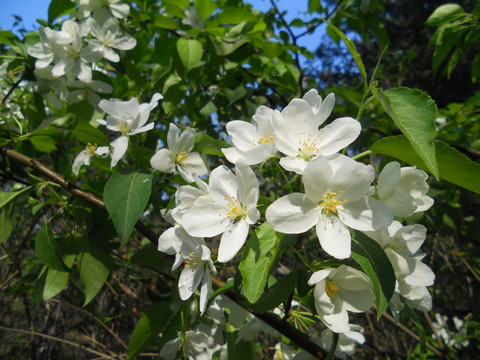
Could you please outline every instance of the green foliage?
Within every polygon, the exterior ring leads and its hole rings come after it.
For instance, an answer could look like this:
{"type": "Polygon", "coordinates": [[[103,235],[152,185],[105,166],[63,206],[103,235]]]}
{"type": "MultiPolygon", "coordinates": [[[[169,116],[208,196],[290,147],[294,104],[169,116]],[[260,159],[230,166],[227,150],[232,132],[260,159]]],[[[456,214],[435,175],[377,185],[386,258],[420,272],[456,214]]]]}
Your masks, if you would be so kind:
{"type": "Polygon", "coordinates": [[[371,85],[370,89],[387,113],[410,142],[413,148],[424,162],[428,169],[434,176],[439,177],[438,167],[435,156],[435,149],[433,143],[433,139],[435,135],[435,120],[437,109],[433,100],[426,94],[420,90],[404,88],[395,88],[384,92],[371,85]]]}
{"type": "Polygon", "coordinates": [[[54,237],[51,229],[48,223],[42,227],[35,240],[35,253],[42,262],[49,268],[56,271],[61,272],[68,272],[69,268],[65,264],[63,260],[63,255],[61,252],[60,246],[54,237]]]}
{"type": "Polygon", "coordinates": [[[68,0],[52,0],[48,9],[48,22],[51,24],[57,19],[74,11],[76,7],[74,3],[72,1],[68,0]]]}
{"type": "Polygon", "coordinates": [[[171,313],[165,310],[169,308],[170,302],[166,301],[163,301],[152,304],[148,311],[141,316],[131,336],[128,346],[127,359],[133,359],[142,351],[146,349],[149,345],[153,343],[167,323],[171,317],[171,313]]]}
{"type": "Polygon", "coordinates": [[[252,303],[256,303],[262,295],[270,273],[277,262],[280,255],[281,243],[284,235],[276,233],[268,223],[264,223],[256,230],[254,235],[249,240],[243,254],[239,267],[243,280],[243,286],[245,293],[245,297],[252,303]]]}
{"type": "Polygon", "coordinates": [[[396,279],[394,271],[390,261],[381,247],[376,242],[360,232],[356,232],[352,244],[352,257],[362,268],[369,277],[372,283],[376,299],[377,313],[377,319],[379,319],[388,306],[388,303],[394,292],[396,279]]]}
{"type": "Polygon", "coordinates": [[[273,309],[278,306],[287,299],[287,298],[294,290],[297,278],[297,273],[293,272],[286,275],[272,285],[267,288],[260,297],[254,304],[250,304],[246,302],[242,302],[243,306],[256,312],[265,312],[273,309]]]}
{"type": "Polygon", "coordinates": [[[96,259],[92,254],[87,252],[80,255],[79,272],[80,278],[85,287],[85,300],[83,306],[87,305],[97,294],[100,291],[108,277],[109,273],[108,269],[101,260],[96,259]]]}
{"type": "MultiPolygon", "coordinates": [[[[436,162],[438,163],[439,173],[439,177],[452,183],[463,187],[473,192],[480,193],[480,185],[477,180],[480,175],[480,167],[477,163],[472,161],[466,156],[443,142],[435,141],[436,162]]],[[[406,162],[426,171],[430,171],[418,154],[413,149],[411,145],[405,137],[401,136],[383,138],[372,145],[371,150],[374,152],[391,156],[406,162]]]]}
{"type": "Polygon", "coordinates": [[[122,242],[126,241],[132,232],[137,221],[145,209],[148,203],[152,188],[152,175],[133,171],[134,170],[124,169],[115,172],[106,183],[104,191],[104,202],[122,242]]]}

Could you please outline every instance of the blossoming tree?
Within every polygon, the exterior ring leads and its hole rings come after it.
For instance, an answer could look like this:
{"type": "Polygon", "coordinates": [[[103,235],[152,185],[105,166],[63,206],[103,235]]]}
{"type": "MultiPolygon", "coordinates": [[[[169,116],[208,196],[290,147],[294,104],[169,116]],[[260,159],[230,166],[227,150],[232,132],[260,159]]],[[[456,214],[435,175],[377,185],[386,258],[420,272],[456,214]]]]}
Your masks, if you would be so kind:
{"type": "MultiPolygon", "coordinates": [[[[428,234],[421,215],[436,205],[429,181],[446,181],[480,194],[478,165],[446,143],[435,140],[437,109],[434,100],[421,90],[404,87],[381,89],[374,74],[368,74],[353,42],[334,26],[328,24],[328,32],[344,41],[359,69],[359,98],[326,91],[302,72],[297,54],[310,52],[274,32],[275,20],[240,1],[186,0],[179,1],[51,0],[48,21],[39,21],[40,28],[21,39],[9,31],[0,32],[3,54],[1,86],[3,94],[0,130],[2,191],[0,195],[0,242],[21,250],[4,255],[16,264],[22,287],[9,289],[10,295],[23,297],[27,310],[30,299],[50,304],[67,303],[96,318],[118,340],[125,358],[132,359],[152,347],[162,359],[186,358],[191,359],[272,357],[301,359],[353,355],[357,345],[368,343],[363,330],[373,313],[401,323],[413,319],[422,354],[441,352],[429,342],[415,310],[429,311],[433,309],[431,287],[436,279],[421,248],[428,234]],[[138,306],[144,311],[127,339],[118,338],[108,323],[128,309],[134,317],[138,306]],[[118,295],[119,290],[130,294],[138,304],[130,308],[120,301],[118,313],[102,316],[101,299],[118,295]],[[370,141],[369,133],[380,117],[395,129],[370,141]],[[29,229],[24,237],[20,231],[19,217],[29,229]],[[357,111],[348,113],[345,102],[356,104],[357,111]],[[271,350],[256,347],[262,340],[271,350]]],[[[30,317],[30,334],[43,337],[30,317]]],[[[90,345],[83,350],[98,356],[98,351],[90,345]]],[[[284,22],[281,12],[274,18],[284,22]]]]}

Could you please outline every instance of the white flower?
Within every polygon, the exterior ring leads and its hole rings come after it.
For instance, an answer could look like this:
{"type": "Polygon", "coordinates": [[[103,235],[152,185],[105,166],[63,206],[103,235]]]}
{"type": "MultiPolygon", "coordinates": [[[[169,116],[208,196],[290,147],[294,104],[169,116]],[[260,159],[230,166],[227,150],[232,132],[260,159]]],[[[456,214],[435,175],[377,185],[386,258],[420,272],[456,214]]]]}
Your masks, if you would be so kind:
{"type": "Polygon", "coordinates": [[[256,125],[243,121],[237,120],[228,122],[226,126],[226,131],[231,137],[234,147],[228,148],[222,148],[223,153],[231,163],[235,163],[242,157],[248,165],[258,164],[267,159],[275,155],[277,151],[273,134],[272,121],[273,117],[281,117],[280,111],[270,109],[264,106],[260,106],[252,118],[256,123],[256,125]]]}
{"type": "Polygon", "coordinates": [[[152,97],[150,103],[145,103],[139,104],[137,99],[133,98],[128,101],[122,101],[117,99],[109,100],[101,100],[98,105],[103,111],[107,113],[106,121],[100,119],[96,121],[105,126],[110,130],[120,132],[124,135],[111,142],[112,152],[111,168],[113,168],[126,152],[128,147],[128,136],[148,131],[154,128],[154,123],[145,124],[148,120],[151,111],[158,105],[158,101],[164,97],[160,94],[156,92],[152,97]]]}
{"type": "Polygon", "coordinates": [[[96,80],[92,80],[88,82],[84,82],[79,80],[75,80],[67,85],[80,90],[74,90],[69,93],[66,99],[67,104],[73,104],[82,101],[86,99],[93,106],[97,108],[99,103],[101,100],[100,96],[96,93],[103,94],[107,94],[112,92],[113,88],[110,84],[100,81],[96,80]]]}
{"type": "Polygon", "coordinates": [[[165,231],[159,239],[159,250],[165,249],[165,252],[171,253],[171,247],[176,252],[176,258],[172,270],[177,269],[183,262],[184,268],[180,275],[178,285],[180,298],[184,301],[191,297],[197,288],[200,286],[200,311],[202,315],[206,308],[207,302],[212,292],[212,288],[210,272],[217,273],[210,256],[210,251],[204,242],[203,238],[193,237],[187,234],[183,228],[178,225],[165,231]]]}
{"type": "Polygon", "coordinates": [[[302,233],[314,226],[321,246],[327,253],[336,258],[343,259],[350,257],[351,251],[351,236],[348,227],[363,231],[370,231],[387,228],[393,219],[393,215],[387,206],[375,199],[365,196],[375,175],[373,167],[361,164],[345,156],[339,155],[336,159],[329,161],[324,157],[319,155],[306,166],[302,179],[305,189],[305,194],[299,193],[292,193],[277,200],[269,206],[266,212],[266,218],[268,222],[275,230],[283,233],[292,234],[302,233]]]}
{"type": "MultiPolygon", "coordinates": [[[[437,335],[444,341],[447,346],[454,346],[455,348],[460,349],[463,347],[467,347],[470,343],[467,337],[467,331],[464,321],[455,316],[453,320],[456,330],[457,331],[453,331],[449,330],[447,323],[449,318],[447,316],[436,313],[435,316],[435,322],[432,323],[432,327],[433,327],[437,335]]],[[[432,336],[434,339],[437,337],[434,332],[432,336]]]]}
{"type": "Polygon", "coordinates": [[[275,352],[273,358],[273,360],[293,360],[296,354],[296,352],[293,348],[286,344],[280,342],[275,345],[275,352]]]}
{"type": "Polygon", "coordinates": [[[79,17],[84,18],[92,15],[98,23],[102,24],[110,19],[112,15],[117,18],[126,18],[129,14],[130,9],[129,5],[120,3],[119,4],[120,0],[75,0],[79,8],[79,17]]]}
{"type": "Polygon", "coordinates": [[[363,273],[346,265],[342,265],[336,269],[332,268],[317,271],[312,275],[308,281],[309,285],[315,285],[314,294],[315,305],[317,313],[326,326],[335,332],[340,333],[348,332],[350,328],[347,310],[348,311],[359,313],[367,310],[374,305],[374,298],[372,292],[372,286],[369,278],[363,273]]]}
{"type": "Polygon", "coordinates": [[[287,170],[302,174],[307,164],[315,157],[319,155],[328,156],[336,153],[354,141],[361,132],[361,124],[353,118],[346,117],[337,119],[319,130],[319,126],[323,123],[328,116],[332,107],[333,97],[326,97],[324,104],[315,91],[306,94],[304,99],[293,99],[282,112],[280,117],[273,118],[273,126],[275,141],[278,150],[287,156],[280,160],[280,164],[287,170]]]}
{"type": "Polygon", "coordinates": [[[91,159],[94,155],[99,155],[97,156],[105,157],[110,154],[110,149],[106,146],[102,146],[98,147],[89,143],[86,147],[86,149],[79,153],[74,160],[72,167],[72,171],[77,177],[80,167],[83,165],[90,165],[91,159]]]}
{"type": "Polygon", "coordinates": [[[236,342],[244,341],[245,342],[253,341],[255,337],[259,332],[264,332],[262,333],[268,334],[275,337],[278,336],[278,332],[267,324],[258,318],[251,314],[251,319],[247,320],[247,322],[243,324],[238,333],[238,336],[236,342]]]}
{"type": "Polygon", "coordinates": [[[394,295],[390,301],[390,308],[395,317],[398,318],[399,313],[403,308],[403,303],[401,302],[400,295],[408,299],[412,306],[417,309],[424,311],[430,310],[432,305],[431,296],[426,287],[433,285],[435,276],[431,269],[421,261],[423,255],[416,253],[426,239],[426,228],[419,224],[404,226],[397,221],[393,221],[387,230],[372,232],[364,232],[370,237],[381,245],[390,261],[394,270],[397,281],[394,295]]]}
{"type": "Polygon", "coordinates": [[[73,81],[75,78],[87,82],[91,81],[92,75],[92,71],[90,63],[94,62],[101,58],[101,54],[95,51],[89,46],[85,47],[83,41],[83,37],[87,35],[88,31],[87,27],[83,24],[79,25],[76,21],[68,20],[62,24],[62,30],[58,32],[56,42],[65,45],[59,49],[58,56],[52,69],[52,74],[57,77],[65,75],[69,81],[73,81]]]}
{"type": "MultiPolygon", "coordinates": [[[[335,352],[335,356],[341,359],[346,359],[346,355],[351,356],[355,354],[356,350],[356,344],[365,344],[365,338],[363,334],[363,329],[360,325],[350,324],[350,328],[349,331],[339,334],[337,345],[335,352]]],[[[321,334],[320,344],[325,350],[329,351],[332,345],[333,339],[333,332],[328,329],[324,329],[321,334]]]]}
{"type": "Polygon", "coordinates": [[[64,45],[57,44],[57,32],[49,28],[41,27],[39,31],[40,42],[39,42],[28,48],[28,54],[37,59],[35,63],[35,69],[44,69],[53,62],[56,56],[60,52],[60,48],[64,45]]]}
{"type": "Polygon", "coordinates": [[[93,18],[89,18],[87,21],[91,34],[96,38],[87,40],[90,46],[92,51],[100,53],[106,59],[113,62],[119,62],[120,58],[118,54],[112,49],[125,50],[132,50],[136,45],[136,41],[134,38],[127,36],[119,36],[117,21],[113,18],[108,19],[101,27],[93,18]]]}
{"type": "Polygon", "coordinates": [[[251,168],[242,160],[236,163],[236,172],[235,176],[226,166],[219,166],[211,172],[209,183],[209,193],[212,199],[204,201],[196,201],[191,208],[182,216],[182,224],[187,232],[193,236],[212,237],[223,233],[218,250],[218,261],[227,262],[235,256],[244,243],[248,234],[250,224],[254,224],[258,219],[260,215],[256,207],[259,194],[259,186],[255,175],[251,168]]]}
{"type": "MultiPolygon", "coordinates": [[[[198,329],[186,331],[184,337],[185,341],[183,344],[183,351],[188,360],[211,360],[213,352],[209,347],[208,335],[197,328],[198,329]]],[[[182,340],[179,333],[179,337],[169,341],[165,344],[160,352],[160,358],[167,360],[172,360],[176,358],[176,354],[180,349],[182,345],[182,340]]]]}
{"type": "Polygon", "coordinates": [[[191,128],[184,130],[180,136],[176,124],[170,123],[167,138],[168,149],[164,148],[160,150],[152,157],[150,162],[153,168],[165,173],[174,173],[178,171],[184,180],[188,182],[193,182],[196,176],[202,176],[208,174],[208,170],[203,160],[199,154],[195,152],[191,152],[194,146],[196,130],[191,128]]]}
{"type": "Polygon", "coordinates": [[[194,178],[197,188],[190,185],[187,185],[179,187],[175,194],[175,201],[176,205],[171,212],[174,219],[176,223],[181,224],[183,216],[193,205],[197,201],[210,201],[211,199],[208,185],[197,177],[194,178]]]}
{"type": "Polygon", "coordinates": [[[384,167],[379,176],[376,188],[376,192],[379,199],[391,208],[395,216],[406,217],[414,213],[428,210],[433,204],[433,199],[426,195],[429,189],[427,182],[428,175],[424,171],[411,167],[400,167],[399,162],[390,162],[384,167]]]}

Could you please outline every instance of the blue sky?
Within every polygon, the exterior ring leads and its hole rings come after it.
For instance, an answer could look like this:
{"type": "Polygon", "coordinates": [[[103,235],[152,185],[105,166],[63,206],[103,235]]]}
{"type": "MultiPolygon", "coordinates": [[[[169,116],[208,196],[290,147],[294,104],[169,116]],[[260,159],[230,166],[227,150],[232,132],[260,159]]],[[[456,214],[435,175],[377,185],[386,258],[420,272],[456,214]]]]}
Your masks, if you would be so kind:
{"type": "MultiPolygon", "coordinates": [[[[37,18],[46,20],[48,16],[48,7],[51,0],[0,0],[0,27],[6,30],[10,30],[15,20],[13,14],[18,15],[23,18],[23,26],[28,30],[37,29],[39,25],[36,21],[37,18]]],[[[291,20],[297,16],[305,21],[305,15],[308,5],[308,0],[276,0],[277,6],[281,11],[288,10],[287,20],[291,20]]],[[[324,26],[321,26],[315,33],[304,37],[300,39],[299,45],[307,47],[309,50],[314,51],[319,42],[318,38],[324,31],[324,26]]],[[[270,0],[245,0],[260,10],[265,11],[271,8],[270,0]]]]}

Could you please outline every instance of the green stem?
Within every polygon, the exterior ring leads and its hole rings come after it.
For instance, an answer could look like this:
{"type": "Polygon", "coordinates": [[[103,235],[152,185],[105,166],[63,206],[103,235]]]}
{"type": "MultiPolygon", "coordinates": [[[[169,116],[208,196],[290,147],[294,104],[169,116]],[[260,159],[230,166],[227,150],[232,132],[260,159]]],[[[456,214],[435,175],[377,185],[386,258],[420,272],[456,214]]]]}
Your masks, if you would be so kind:
{"type": "Polygon", "coordinates": [[[373,153],[373,151],[369,150],[367,150],[363,152],[354,156],[352,159],[355,160],[361,158],[361,157],[369,155],[373,153]]]}
{"type": "Polygon", "coordinates": [[[292,246],[291,247],[295,253],[308,269],[313,272],[316,270],[312,268],[308,262],[299,251],[292,246]]]}
{"type": "Polygon", "coordinates": [[[325,360],[332,360],[334,356],[338,341],[339,335],[338,333],[333,333],[332,344],[328,354],[325,360]]]}
{"type": "Polygon", "coordinates": [[[358,121],[360,121],[362,115],[366,108],[374,98],[373,96],[369,98],[365,101],[366,96],[368,96],[368,93],[366,93],[362,100],[362,105],[361,105],[358,113],[356,119],[358,121]]]}
{"type": "Polygon", "coordinates": [[[276,160],[277,159],[271,158],[271,160],[276,166],[279,170],[287,184],[290,192],[293,192],[290,182],[287,177],[283,169],[276,160]]]}

